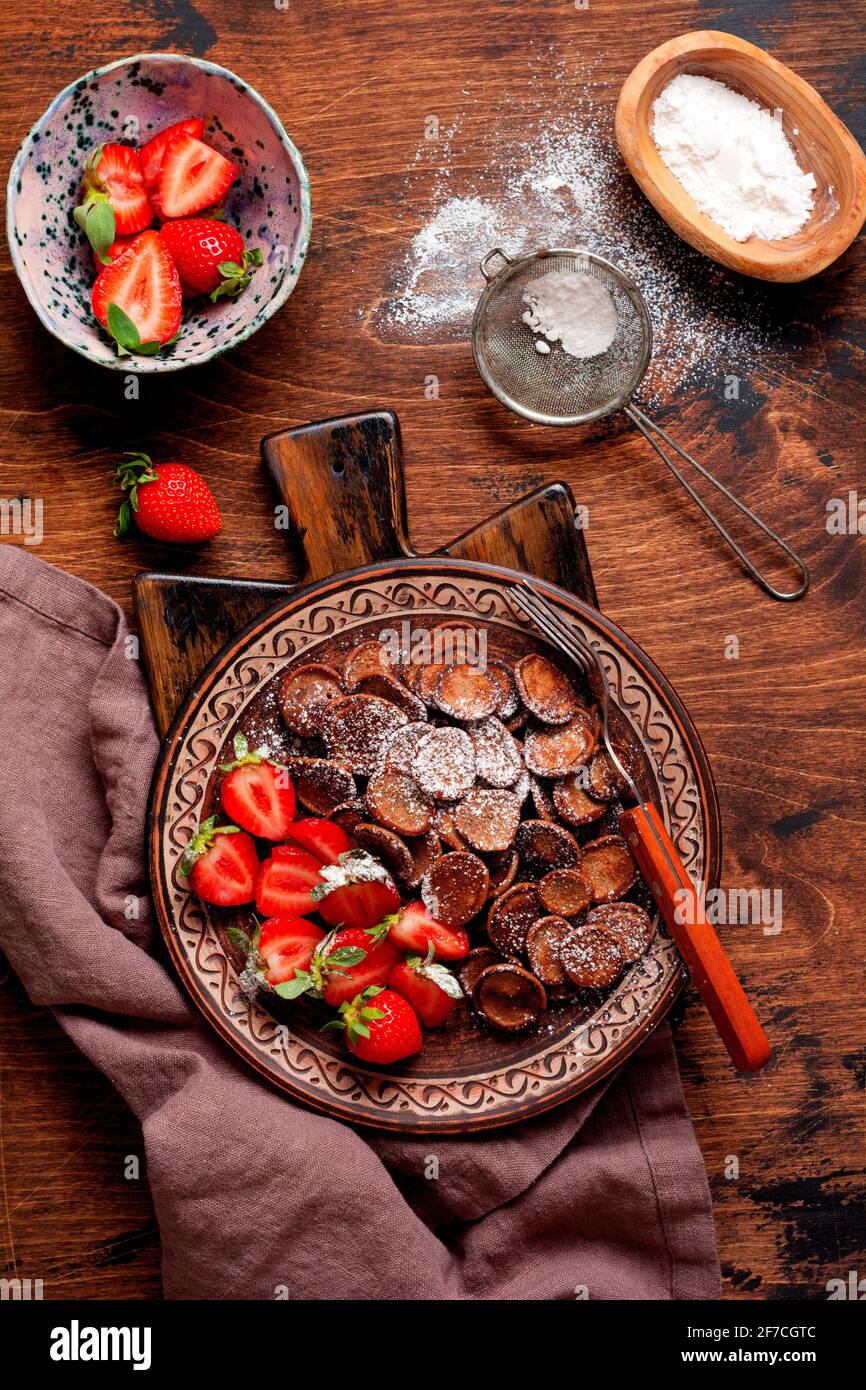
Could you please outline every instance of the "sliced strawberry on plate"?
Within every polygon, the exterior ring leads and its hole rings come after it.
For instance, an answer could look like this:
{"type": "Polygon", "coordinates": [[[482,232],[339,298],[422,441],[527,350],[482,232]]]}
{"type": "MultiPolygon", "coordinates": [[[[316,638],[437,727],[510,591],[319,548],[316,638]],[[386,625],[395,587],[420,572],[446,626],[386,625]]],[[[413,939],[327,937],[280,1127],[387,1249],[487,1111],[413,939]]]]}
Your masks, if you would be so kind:
{"type": "Polygon", "coordinates": [[[287,769],[269,760],[269,751],[265,745],[251,752],[245,735],[237,734],[233,741],[235,761],[219,766],[227,774],[221,792],[222,805],[229,819],[257,837],[275,841],[285,839],[295,815],[296,803],[294,788],[287,769]]]}
{"type": "Polygon", "coordinates": [[[216,826],[216,817],[212,816],[202,823],[187,848],[180,864],[180,874],[188,879],[191,888],[203,901],[220,906],[238,906],[252,901],[254,897],[257,872],[259,866],[255,843],[251,836],[233,825],[216,826]]]}
{"type": "Polygon", "coordinates": [[[261,924],[258,945],[258,955],[265,968],[265,980],[273,987],[293,979],[298,972],[308,972],[316,948],[325,938],[325,934],[313,923],[301,917],[272,917],[261,924]]]}
{"type": "Polygon", "coordinates": [[[422,1048],[423,1039],[417,1016],[406,1000],[394,991],[373,985],[341,1005],[339,1018],[326,1025],[322,1031],[343,1029],[348,1050],[361,1061],[379,1064],[392,1064],[416,1053],[422,1048]]]}
{"type": "Polygon", "coordinates": [[[259,868],[255,886],[255,900],[258,911],[266,917],[277,916],[302,916],[317,910],[317,906],[312,896],[312,890],[321,880],[321,864],[316,858],[300,848],[292,850],[284,846],[280,858],[272,857],[262,862],[259,868]]]}
{"type": "Polygon", "coordinates": [[[368,931],[359,928],[337,931],[322,949],[320,988],[326,1003],[336,1007],[370,985],[384,985],[400,958],[398,950],[387,939],[387,928],[383,933],[378,927],[368,931]]]}
{"type": "Polygon", "coordinates": [[[92,304],[95,315],[116,340],[120,356],[131,351],[151,356],[177,335],[181,323],[182,299],[179,277],[171,257],[155,230],[142,233],[109,265],[102,270],[93,287],[92,304]]]}
{"type": "Polygon", "coordinates": [[[158,196],[162,214],[168,219],[189,217],[198,212],[219,205],[237,176],[238,166],[202,141],[185,132],[169,142],[164,153],[158,181],[158,196]]]}
{"type": "Polygon", "coordinates": [[[165,151],[169,143],[179,135],[188,134],[200,140],[204,131],[204,121],[197,116],[177,122],[151,138],[140,150],[141,169],[146,186],[150,189],[157,185],[165,151]]]}
{"type": "Polygon", "coordinates": [[[395,966],[388,979],[388,986],[401,995],[411,1004],[422,1024],[428,1028],[435,1028],[445,1021],[464,994],[457,979],[447,968],[432,959],[432,955],[429,951],[426,960],[416,955],[409,956],[395,966]]]}
{"type": "Polygon", "coordinates": [[[421,901],[408,904],[401,912],[396,922],[391,925],[390,932],[391,940],[404,951],[426,956],[431,944],[436,958],[442,960],[453,960],[465,957],[469,949],[469,938],[465,929],[446,926],[435,919],[421,901]]]}
{"type": "Polygon", "coordinates": [[[144,179],[138,152],[129,146],[109,143],[100,146],[88,156],[84,171],[84,200],[74,211],[74,218],[87,235],[96,254],[103,257],[117,237],[138,233],[150,226],[154,216],[144,179]]]}
{"type": "MultiPolygon", "coordinates": [[[[338,864],[340,855],[358,847],[354,840],[338,825],[326,818],[318,817],[309,817],[303,820],[295,821],[287,828],[286,835],[291,841],[315,855],[325,864],[338,864]]],[[[281,847],[277,846],[274,851],[275,856],[281,847]]]]}
{"type": "Polygon", "coordinates": [[[383,985],[399,960],[399,953],[387,939],[387,926],[383,925],[370,931],[359,929],[331,932],[317,942],[307,967],[296,967],[293,977],[274,986],[282,998],[294,999],[306,993],[335,1007],[350,999],[362,989],[374,984],[383,985]]]}
{"type": "Polygon", "coordinates": [[[313,896],[318,912],[330,926],[372,928],[400,909],[400,895],[390,876],[378,860],[363,850],[353,849],[340,855],[337,865],[324,865],[321,874],[322,883],[314,889],[313,896]]]}

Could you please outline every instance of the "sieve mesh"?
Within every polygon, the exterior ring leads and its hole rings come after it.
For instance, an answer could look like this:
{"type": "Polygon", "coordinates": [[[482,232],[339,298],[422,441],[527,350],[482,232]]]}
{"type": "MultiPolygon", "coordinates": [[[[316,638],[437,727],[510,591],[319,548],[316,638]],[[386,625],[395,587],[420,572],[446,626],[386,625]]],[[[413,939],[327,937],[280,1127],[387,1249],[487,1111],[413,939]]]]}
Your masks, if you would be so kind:
{"type": "Polygon", "coordinates": [[[611,263],[583,251],[557,249],[535,253],[510,263],[493,278],[479,300],[472,329],[472,346],[479,372],[492,392],[506,405],[525,417],[547,424],[581,424],[625,406],[646,371],[652,348],[652,328],[645,302],[634,284],[611,263]],[[589,275],[601,282],[612,295],[617,314],[617,332],[609,349],[595,358],[582,359],[566,354],[558,343],[552,343],[549,355],[535,349],[536,334],[521,320],[527,306],[522,297],[530,283],[556,270],[589,275]]]}

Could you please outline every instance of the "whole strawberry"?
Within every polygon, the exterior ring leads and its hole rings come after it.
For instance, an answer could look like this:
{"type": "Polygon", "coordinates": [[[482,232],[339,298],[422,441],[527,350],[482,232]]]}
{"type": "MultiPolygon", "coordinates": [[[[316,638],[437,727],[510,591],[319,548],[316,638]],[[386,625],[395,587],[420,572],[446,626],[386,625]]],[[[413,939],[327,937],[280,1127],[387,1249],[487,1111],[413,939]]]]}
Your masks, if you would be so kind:
{"type": "Polygon", "coordinates": [[[322,1031],[343,1030],[348,1049],[361,1061],[387,1065],[403,1059],[420,1051],[423,1041],[417,1016],[408,1002],[395,991],[372,985],[340,1005],[338,1018],[325,1025],[322,1031]]]}
{"type": "Polygon", "coordinates": [[[194,544],[215,536],[221,528],[221,518],[212,492],[200,474],[186,465],[174,463],[154,465],[149,457],[142,453],[127,453],[116,471],[113,481],[130,494],[121,504],[115,535],[122,537],[128,533],[133,516],[139,530],[154,540],[194,544]]]}
{"type": "Polygon", "coordinates": [[[262,253],[259,249],[246,250],[242,237],[235,229],[214,218],[200,217],[165,222],[160,232],[163,243],[175,262],[186,295],[208,294],[213,302],[222,296],[235,298],[248,284],[253,270],[262,264],[262,253]]]}

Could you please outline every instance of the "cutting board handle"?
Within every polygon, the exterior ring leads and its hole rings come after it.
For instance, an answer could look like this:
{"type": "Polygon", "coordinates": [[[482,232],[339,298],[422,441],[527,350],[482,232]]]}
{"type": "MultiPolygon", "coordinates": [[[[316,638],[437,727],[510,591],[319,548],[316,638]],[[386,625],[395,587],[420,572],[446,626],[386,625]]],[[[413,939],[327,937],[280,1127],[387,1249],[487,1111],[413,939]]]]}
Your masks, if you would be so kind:
{"type": "Polygon", "coordinates": [[[323,421],[276,433],[262,440],[263,462],[287,511],[287,531],[304,564],[304,581],[326,578],[338,572],[409,553],[399,423],[394,412],[383,410],[323,421]]]}
{"type": "MultiPolygon", "coordinates": [[[[380,410],[280,431],[262,441],[263,462],[286,512],[286,532],[295,547],[305,583],[329,577],[335,572],[414,554],[408,541],[400,432],[397,417],[389,410],[380,410]]],[[[161,733],[165,733],[190,686],[228,637],[291,592],[293,585],[249,579],[212,579],[194,575],[147,573],[139,575],[134,584],[135,602],[155,713],[161,733]]],[[[437,553],[520,569],[566,588],[594,607],[599,607],[583,533],[576,524],[575,498],[566,484],[554,482],[533,490],[446,545],[437,553]]]]}
{"type": "MultiPolygon", "coordinates": [[[[395,557],[415,555],[408,538],[399,422],[394,412],[383,410],[319,422],[275,433],[262,441],[263,462],[287,513],[287,532],[299,555],[305,581],[326,578],[336,572],[395,557]]],[[[553,483],[532,491],[441,548],[439,554],[520,568],[566,588],[596,608],[598,601],[583,532],[576,524],[577,511],[571,490],[564,483],[553,483]]]]}

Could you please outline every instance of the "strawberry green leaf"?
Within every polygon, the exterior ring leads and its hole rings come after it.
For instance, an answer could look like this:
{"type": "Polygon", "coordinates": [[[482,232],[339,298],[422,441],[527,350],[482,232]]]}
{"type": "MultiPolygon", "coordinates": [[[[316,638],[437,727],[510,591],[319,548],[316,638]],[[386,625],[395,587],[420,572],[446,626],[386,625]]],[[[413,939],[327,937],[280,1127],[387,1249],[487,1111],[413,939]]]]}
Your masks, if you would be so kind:
{"type": "Polygon", "coordinates": [[[211,301],[216,302],[220,296],[235,297],[250,283],[252,270],[263,264],[262,252],[257,248],[244,251],[241,263],[230,261],[219,262],[217,268],[222,278],[221,282],[210,294],[211,301]]]}
{"type": "Polygon", "coordinates": [[[118,521],[114,533],[116,537],[121,538],[125,537],[130,531],[132,508],[128,499],[121,504],[118,515],[118,521]]]}
{"type": "Polygon", "coordinates": [[[370,928],[365,929],[366,934],[370,936],[372,941],[376,943],[386,937],[391,927],[398,921],[400,914],[396,913],[387,916],[375,926],[370,928]]]}
{"type": "MultiPolygon", "coordinates": [[[[142,451],[129,450],[131,451],[124,451],[123,457],[130,460],[129,464],[122,465],[125,469],[136,468],[142,465],[145,472],[153,474],[154,479],[156,476],[151,458],[147,454],[142,451]]],[[[150,480],[143,477],[138,480],[143,481],[150,480]]]]}
{"type": "Polygon", "coordinates": [[[157,481],[158,475],[149,456],[143,453],[127,452],[122,456],[130,462],[120,462],[112,476],[113,483],[130,492],[120,508],[115,535],[122,536],[128,532],[133,513],[138,511],[138,486],[142,484],[157,481]]]}
{"type": "Polygon", "coordinates": [[[158,340],[141,341],[137,327],[128,315],[116,304],[112,302],[107,307],[107,324],[109,332],[118,345],[118,355],[123,356],[133,352],[150,356],[155,355],[160,351],[162,343],[158,340]]]}
{"type": "Polygon", "coordinates": [[[327,966],[342,966],[348,968],[358,965],[366,958],[367,952],[359,947],[340,947],[327,957],[327,966]]]}
{"type": "Polygon", "coordinates": [[[296,971],[295,975],[291,980],[278,984],[274,988],[275,992],[284,999],[291,1000],[299,997],[310,989],[313,983],[312,977],[308,971],[296,971]]]}
{"type": "Polygon", "coordinates": [[[141,346],[140,336],[135,324],[123,310],[114,302],[108,304],[107,315],[107,324],[109,332],[116,342],[119,348],[126,352],[138,350],[141,346]]]}
{"type": "Polygon", "coordinates": [[[233,746],[235,757],[233,762],[218,764],[221,771],[229,772],[242,765],[258,765],[270,759],[270,749],[265,743],[254,750],[250,751],[248,742],[244,734],[240,733],[234,737],[233,746]]]}
{"type": "Polygon", "coordinates": [[[245,955],[250,953],[252,949],[252,944],[248,934],[241,929],[236,927],[228,927],[226,934],[228,939],[233,946],[244,952],[245,955]]]}
{"type": "Polygon", "coordinates": [[[74,209],[73,216],[78,225],[83,229],[94,251],[104,264],[111,264],[107,254],[116,237],[116,220],[114,210],[105,194],[97,191],[91,191],[84,203],[74,209]]]}

